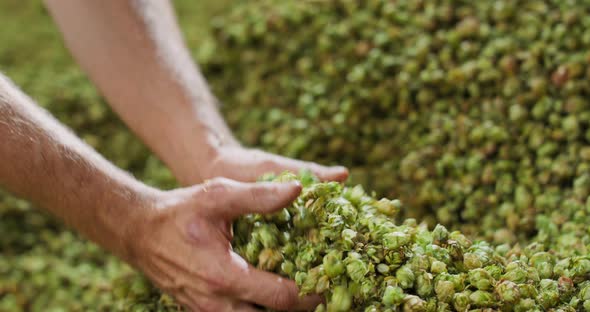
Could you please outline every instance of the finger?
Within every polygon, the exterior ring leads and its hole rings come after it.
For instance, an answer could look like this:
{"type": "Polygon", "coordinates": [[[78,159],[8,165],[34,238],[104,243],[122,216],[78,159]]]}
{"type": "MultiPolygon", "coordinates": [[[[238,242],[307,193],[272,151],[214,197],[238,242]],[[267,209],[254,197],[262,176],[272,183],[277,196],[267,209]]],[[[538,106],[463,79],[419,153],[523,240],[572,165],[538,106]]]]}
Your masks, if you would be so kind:
{"type": "Polygon", "coordinates": [[[255,308],[252,304],[237,300],[233,300],[229,298],[221,296],[196,294],[192,296],[186,291],[182,291],[176,294],[175,299],[189,311],[196,311],[235,312],[233,311],[242,312],[261,312],[262,310],[255,308]]]}
{"type": "Polygon", "coordinates": [[[262,310],[256,308],[252,305],[248,303],[242,302],[236,302],[234,305],[232,310],[238,312],[261,312],[262,310]]]}
{"type": "Polygon", "coordinates": [[[299,296],[299,290],[294,281],[289,280],[268,272],[251,268],[250,275],[247,280],[240,281],[236,287],[239,292],[237,295],[242,300],[255,303],[271,309],[284,310],[290,310],[301,311],[312,310],[321,302],[321,298],[315,295],[311,296],[299,296]]]}
{"type": "Polygon", "coordinates": [[[329,167],[311,163],[307,169],[311,171],[315,175],[322,181],[332,181],[343,182],[348,178],[349,174],[348,169],[344,167],[340,166],[331,166],[329,167]]]}
{"type": "Polygon", "coordinates": [[[225,179],[214,179],[214,181],[204,183],[201,193],[206,194],[207,200],[213,203],[215,209],[210,209],[210,213],[232,219],[244,214],[253,213],[271,213],[288,206],[301,192],[301,185],[298,181],[282,182],[278,183],[274,182],[244,183],[225,179]]]}
{"type": "Polygon", "coordinates": [[[271,172],[277,174],[285,171],[289,171],[297,173],[303,170],[307,170],[311,172],[321,180],[324,181],[336,181],[341,182],[347,179],[349,174],[347,168],[340,166],[324,166],[311,162],[296,160],[285,157],[274,155],[272,155],[270,161],[262,161],[259,163],[257,171],[259,175],[265,173],[271,172]]]}
{"type": "Polygon", "coordinates": [[[232,283],[227,290],[228,294],[245,301],[255,303],[271,309],[282,310],[310,310],[316,307],[321,301],[320,296],[308,296],[300,297],[298,288],[294,282],[274,274],[256,269],[249,265],[246,266],[239,257],[232,257],[232,261],[237,263],[230,263],[230,269],[228,273],[240,277],[232,279],[232,283]]]}
{"type": "MultiPolygon", "coordinates": [[[[179,301],[182,300],[189,303],[183,305],[188,311],[201,312],[231,312],[236,311],[235,307],[238,307],[229,298],[225,297],[207,295],[197,295],[192,297],[188,294],[183,294],[176,297],[179,301]]],[[[242,311],[248,311],[247,309],[242,311]]]]}

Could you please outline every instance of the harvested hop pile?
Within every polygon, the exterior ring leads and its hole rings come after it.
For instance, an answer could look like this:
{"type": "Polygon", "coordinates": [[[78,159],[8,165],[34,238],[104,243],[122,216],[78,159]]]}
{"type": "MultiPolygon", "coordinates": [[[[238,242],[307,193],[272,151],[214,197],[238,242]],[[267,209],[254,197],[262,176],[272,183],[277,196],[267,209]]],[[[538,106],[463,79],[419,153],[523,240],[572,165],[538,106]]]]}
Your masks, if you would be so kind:
{"type": "MultiPolygon", "coordinates": [[[[196,44],[194,20],[187,16],[184,29],[212,84],[225,104],[225,114],[242,141],[274,152],[315,161],[351,166],[354,182],[392,198],[399,197],[406,205],[399,220],[411,217],[430,223],[432,232],[411,221],[396,223],[386,214],[370,222],[403,234],[389,239],[404,246],[385,253],[385,233],[365,236],[367,224],[361,217],[383,205],[399,209],[397,201],[376,201],[356,189],[364,204],[353,203],[355,189],[307,184],[307,188],[327,191],[287,209],[291,218],[251,216],[237,223],[236,249],[255,264],[296,279],[306,292],[325,291],[331,309],[340,308],[334,303],[350,301],[351,309],[374,305],[383,311],[418,308],[458,309],[466,306],[480,310],[492,300],[492,309],[548,310],[556,306],[563,310],[590,310],[587,266],[590,243],[590,106],[590,2],[566,0],[432,1],[411,0],[323,1],[264,0],[238,5],[225,17],[216,21],[217,39],[209,45],[196,44]],[[356,217],[342,215],[342,226],[353,231],[330,239],[328,230],[307,228],[306,221],[331,222],[315,212],[298,221],[298,209],[325,197],[327,202],[342,197],[352,205],[333,204],[328,208],[356,212],[356,217]],[[301,237],[327,238],[315,251],[301,237]],[[490,243],[468,243],[455,229],[471,238],[482,237],[490,243]],[[435,223],[444,223],[451,231],[443,241],[434,233],[446,231],[435,223]],[[453,256],[451,240],[463,254],[462,262],[453,256]],[[340,275],[327,275],[332,262],[340,275]],[[284,232],[292,233],[292,245],[287,244],[284,232]],[[373,244],[376,254],[359,248],[373,244]],[[351,278],[366,271],[362,282],[351,278]],[[303,248],[294,252],[284,248],[293,245],[303,248]]],[[[176,310],[176,306],[118,260],[63,228],[61,224],[22,201],[0,193],[0,311],[176,310]]],[[[166,188],[175,185],[169,173],[118,121],[68,55],[50,21],[37,2],[3,1],[0,65],[19,85],[109,159],[151,184],[166,188]]],[[[193,2],[179,1],[187,7],[180,13],[189,14],[193,2]]]]}
{"type": "MultiPolygon", "coordinates": [[[[326,297],[326,303],[317,307],[316,311],[344,312],[351,311],[379,312],[394,311],[537,311],[590,311],[590,255],[564,257],[536,242],[524,248],[502,245],[494,247],[483,241],[473,242],[459,231],[449,232],[443,225],[438,225],[431,231],[423,224],[419,224],[413,219],[406,219],[401,223],[394,221],[402,206],[400,200],[378,199],[367,194],[361,186],[345,187],[335,182],[319,183],[311,176],[303,175],[300,179],[304,187],[301,195],[292,205],[273,215],[250,215],[240,218],[234,225],[234,250],[260,269],[277,273],[295,280],[302,294],[318,294],[326,297]]],[[[126,279],[121,293],[128,309],[171,311],[177,309],[168,296],[162,296],[139,278],[132,283],[126,279]]],[[[275,181],[287,181],[299,178],[291,174],[282,174],[275,181]]]]}
{"type": "MultiPolygon", "coordinates": [[[[303,177],[304,190],[298,199],[289,207],[271,216],[251,215],[241,218],[234,226],[235,236],[234,249],[251,263],[262,269],[288,276],[296,281],[302,294],[316,293],[327,296],[327,306],[321,305],[315,310],[336,312],[355,311],[460,311],[489,308],[502,311],[542,311],[557,308],[568,311],[590,307],[589,297],[590,257],[582,256],[560,258],[552,251],[547,251],[543,245],[534,243],[523,249],[510,249],[505,246],[494,248],[485,242],[472,242],[459,231],[449,232],[443,225],[437,225],[431,232],[424,224],[420,225],[413,219],[407,219],[398,225],[394,219],[401,207],[401,201],[384,199],[378,200],[366,194],[360,186],[344,187],[337,183],[316,183],[309,177],[303,177]]],[[[280,181],[295,179],[293,175],[285,174],[277,178],[280,181]]]]}
{"type": "Polygon", "coordinates": [[[498,243],[527,242],[539,229],[539,215],[561,230],[563,222],[575,216],[563,212],[566,205],[583,206],[590,189],[590,1],[540,0],[429,1],[415,0],[321,1],[269,0],[252,2],[236,7],[230,15],[216,22],[218,44],[212,46],[207,68],[211,80],[226,106],[227,118],[244,142],[275,152],[309,160],[346,165],[352,169],[353,184],[360,184],[385,196],[399,198],[412,207],[403,214],[433,225],[437,223],[498,243]]]}

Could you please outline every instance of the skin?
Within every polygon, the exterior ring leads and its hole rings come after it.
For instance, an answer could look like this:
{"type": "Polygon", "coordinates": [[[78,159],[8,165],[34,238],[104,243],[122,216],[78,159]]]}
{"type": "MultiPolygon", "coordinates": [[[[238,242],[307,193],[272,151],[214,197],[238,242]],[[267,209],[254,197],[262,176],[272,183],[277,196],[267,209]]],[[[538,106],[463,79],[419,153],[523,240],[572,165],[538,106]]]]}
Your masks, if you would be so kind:
{"type": "Polygon", "coordinates": [[[22,93],[4,76],[0,76],[0,148],[0,186],[41,206],[89,238],[142,271],[163,290],[176,298],[182,304],[193,311],[256,311],[252,303],[280,310],[313,308],[318,302],[318,298],[300,298],[294,282],[253,268],[232,251],[230,243],[232,238],[231,225],[234,218],[247,213],[270,213],[288,205],[302,191],[299,183],[245,183],[218,177],[195,186],[169,191],[157,190],[141,183],[103,158],[22,93]]]}
{"type": "Polygon", "coordinates": [[[255,304],[279,310],[310,309],[319,303],[316,297],[299,298],[295,282],[253,268],[231,250],[231,223],[237,216],[248,213],[270,213],[287,205],[300,193],[301,187],[298,183],[248,183],[264,173],[308,169],[324,180],[345,180],[348,174],[345,168],[321,166],[242,147],[234,138],[217,110],[216,101],[186,49],[169,2],[104,0],[98,1],[48,0],[47,5],[64,35],[66,44],[117,113],[172,170],[180,182],[188,187],[170,191],[163,191],[147,186],[108,162],[38,106],[0,73],[0,186],[43,207],[89,238],[144,272],[154,283],[192,311],[256,311],[255,304]]]}
{"type": "Polygon", "coordinates": [[[285,170],[297,172],[302,169],[308,169],[321,179],[341,181],[347,179],[348,171],[342,167],[325,167],[313,163],[298,161],[243,147],[234,138],[217,109],[217,101],[210,91],[197,66],[193,61],[181,35],[170,1],[135,0],[131,1],[110,0],[94,1],[60,0],[45,0],[50,12],[63,34],[67,45],[75,58],[107,99],[109,103],[127,124],[167,165],[183,185],[191,185],[212,177],[221,176],[242,181],[254,181],[263,174],[270,172],[279,173],[285,170]]]}

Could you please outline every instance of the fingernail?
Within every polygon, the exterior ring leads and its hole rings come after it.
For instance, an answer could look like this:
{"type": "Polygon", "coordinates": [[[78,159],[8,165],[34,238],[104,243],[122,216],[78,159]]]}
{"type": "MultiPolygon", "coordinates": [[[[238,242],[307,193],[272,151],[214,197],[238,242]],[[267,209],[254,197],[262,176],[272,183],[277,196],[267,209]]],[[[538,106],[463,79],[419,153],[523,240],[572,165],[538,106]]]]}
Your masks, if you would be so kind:
{"type": "Polygon", "coordinates": [[[333,166],[328,169],[333,173],[341,173],[343,174],[348,172],[348,169],[346,167],[340,166],[333,166]]]}
{"type": "Polygon", "coordinates": [[[280,182],[279,183],[280,185],[284,187],[288,188],[299,187],[297,188],[301,187],[301,182],[297,180],[292,181],[280,182]]]}
{"type": "Polygon", "coordinates": [[[301,182],[297,180],[293,181],[292,180],[289,184],[291,185],[299,188],[302,187],[301,182]]]}

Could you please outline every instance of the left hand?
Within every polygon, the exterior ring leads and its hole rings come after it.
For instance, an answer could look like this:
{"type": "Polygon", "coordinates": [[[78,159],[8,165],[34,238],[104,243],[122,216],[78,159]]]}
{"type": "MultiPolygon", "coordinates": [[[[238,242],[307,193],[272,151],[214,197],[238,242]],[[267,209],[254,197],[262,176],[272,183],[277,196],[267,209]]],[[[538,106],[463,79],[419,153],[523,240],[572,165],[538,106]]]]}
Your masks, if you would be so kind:
{"type": "Polygon", "coordinates": [[[278,174],[285,171],[289,171],[297,173],[303,170],[308,170],[318,177],[321,181],[336,181],[343,182],[348,176],[348,171],[345,167],[337,166],[327,167],[311,162],[296,160],[255,149],[251,149],[236,145],[231,145],[218,148],[212,160],[203,166],[200,172],[200,178],[204,180],[216,177],[224,177],[245,182],[251,182],[255,181],[264,174],[269,173],[274,173],[278,174]]]}

